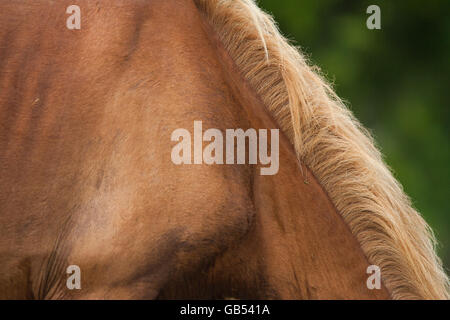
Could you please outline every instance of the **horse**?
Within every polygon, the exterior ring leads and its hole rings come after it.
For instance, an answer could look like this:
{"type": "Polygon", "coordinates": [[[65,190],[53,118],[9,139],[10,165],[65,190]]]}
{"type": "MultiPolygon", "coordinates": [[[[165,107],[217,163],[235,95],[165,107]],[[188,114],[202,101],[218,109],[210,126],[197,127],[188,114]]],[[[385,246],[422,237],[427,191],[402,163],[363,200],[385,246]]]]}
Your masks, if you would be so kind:
{"type": "Polygon", "coordinates": [[[368,131],[356,119],[321,74],[279,31],[274,20],[251,0],[125,0],[112,2],[83,0],[35,1],[18,0],[0,3],[0,299],[449,299],[448,278],[435,251],[435,237],[389,170],[368,131]],[[279,130],[279,167],[276,174],[261,175],[262,163],[177,165],[171,160],[173,131],[183,127],[189,129],[199,120],[205,129],[279,130]],[[66,28],[67,8],[74,4],[80,7],[81,29],[66,28]],[[370,265],[380,268],[381,285],[374,289],[367,285],[370,265]],[[80,287],[68,287],[68,270],[75,265],[80,271],[80,287]]]}

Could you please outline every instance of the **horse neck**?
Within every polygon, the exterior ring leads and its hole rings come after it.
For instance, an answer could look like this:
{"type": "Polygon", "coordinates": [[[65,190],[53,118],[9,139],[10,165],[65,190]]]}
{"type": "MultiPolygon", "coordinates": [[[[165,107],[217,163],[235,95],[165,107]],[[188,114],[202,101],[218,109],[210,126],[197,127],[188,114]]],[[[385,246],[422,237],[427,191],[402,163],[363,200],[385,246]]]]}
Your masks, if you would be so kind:
{"type": "MultiPolygon", "coordinates": [[[[216,261],[213,278],[226,283],[233,282],[239,290],[233,292],[227,291],[226,295],[241,294],[237,298],[334,299],[352,298],[359,299],[389,299],[389,294],[383,284],[379,289],[369,289],[367,285],[369,263],[356,239],[331,202],[328,196],[307,167],[300,165],[292,146],[285,136],[281,133],[279,147],[279,173],[271,176],[260,176],[260,166],[255,166],[253,177],[253,191],[256,214],[252,228],[240,246],[231,249],[216,261]]],[[[256,129],[277,127],[258,96],[245,80],[240,76],[239,71],[214,33],[206,25],[205,27],[221,62],[227,82],[240,106],[246,113],[251,127],[256,129]]]]}

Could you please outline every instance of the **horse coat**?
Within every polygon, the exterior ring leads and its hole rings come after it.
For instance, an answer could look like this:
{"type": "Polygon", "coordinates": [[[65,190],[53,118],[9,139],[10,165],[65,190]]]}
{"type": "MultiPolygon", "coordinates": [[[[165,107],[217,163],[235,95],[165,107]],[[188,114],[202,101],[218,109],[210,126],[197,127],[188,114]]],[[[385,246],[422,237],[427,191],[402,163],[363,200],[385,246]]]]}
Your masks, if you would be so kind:
{"type": "Polygon", "coordinates": [[[300,53],[284,40],[270,19],[250,1],[172,0],[101,2],[77,0],[82,18],[80,31],[66,28],[66,9],[73,1],[43,1],[2,1],[0,9],[0,298],[70,299],[257,298],[298,299],[447,298],[447,278],[434,251],[432,235],[382,161],[371,140],[321,78],[306,63],[300,53]],[[191,128],[195,121],[202,121],[204,128],[231,129],[280,129],[279,170],[276,175],[260,176],[261,165],[176,165],[171,161],[172,133],[179,128],[191,128]],[[381,288],[371,291],[366,284],[368,265],[380,266],[383,280],[381,288]],[[81,269],[81,289],[68,289],[66,268],[75,265],[81,269]]]}

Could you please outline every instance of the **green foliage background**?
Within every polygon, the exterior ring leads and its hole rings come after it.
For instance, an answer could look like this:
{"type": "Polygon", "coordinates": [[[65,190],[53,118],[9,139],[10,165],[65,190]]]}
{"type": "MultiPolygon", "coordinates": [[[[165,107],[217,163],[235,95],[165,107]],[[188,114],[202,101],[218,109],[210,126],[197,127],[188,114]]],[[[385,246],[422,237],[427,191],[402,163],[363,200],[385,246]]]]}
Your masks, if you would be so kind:
{"type": "Polygon", "coordinates": [[[450,85],[450,1],[424,1],[298,0],[259,0],[259,5],[274,16],[284,34],[303,50],[314,64],[318,65],[329,80],[333,82],[340,97],[344,99],[360,121],[371,130],[389,165],[416,207],[433,229],[439,241],[439,253],[448,271],[450,267],[450,219],[449,212],[450,192],[449,181],[450,175],[449,120],[450,85]],[[366,25],[366,8],[374,3],[381,8],[381,30],[367,30],[366,25]]]}

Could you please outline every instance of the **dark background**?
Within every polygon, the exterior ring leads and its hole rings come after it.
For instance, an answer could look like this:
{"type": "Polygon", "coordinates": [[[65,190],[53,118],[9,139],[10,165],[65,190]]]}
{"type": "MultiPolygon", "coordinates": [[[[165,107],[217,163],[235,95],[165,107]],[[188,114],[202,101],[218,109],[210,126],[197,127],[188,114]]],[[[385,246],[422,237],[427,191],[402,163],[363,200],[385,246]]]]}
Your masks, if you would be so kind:
{"type": "Polygon", "coordinates": [[[450,172],[449,123],[450,83],[450,1],[413,1],[409,0],[395,1],[303,0],[259,0],[259,5],[274,16],[284,34],[303,50],[312,62],[320,67],[327,78],[332,82],[339,96],[344,99],[357,117],[373,134],[389,165],[418,210],[432,227],[439,242],[439,253],[448,271],[450,267],[450,188],[449,184],[450,172]],[[366,12],[367,7],[374,4],[381,8],[381,30],[367,30],[366,21],[369,16],[366,12]]]}

